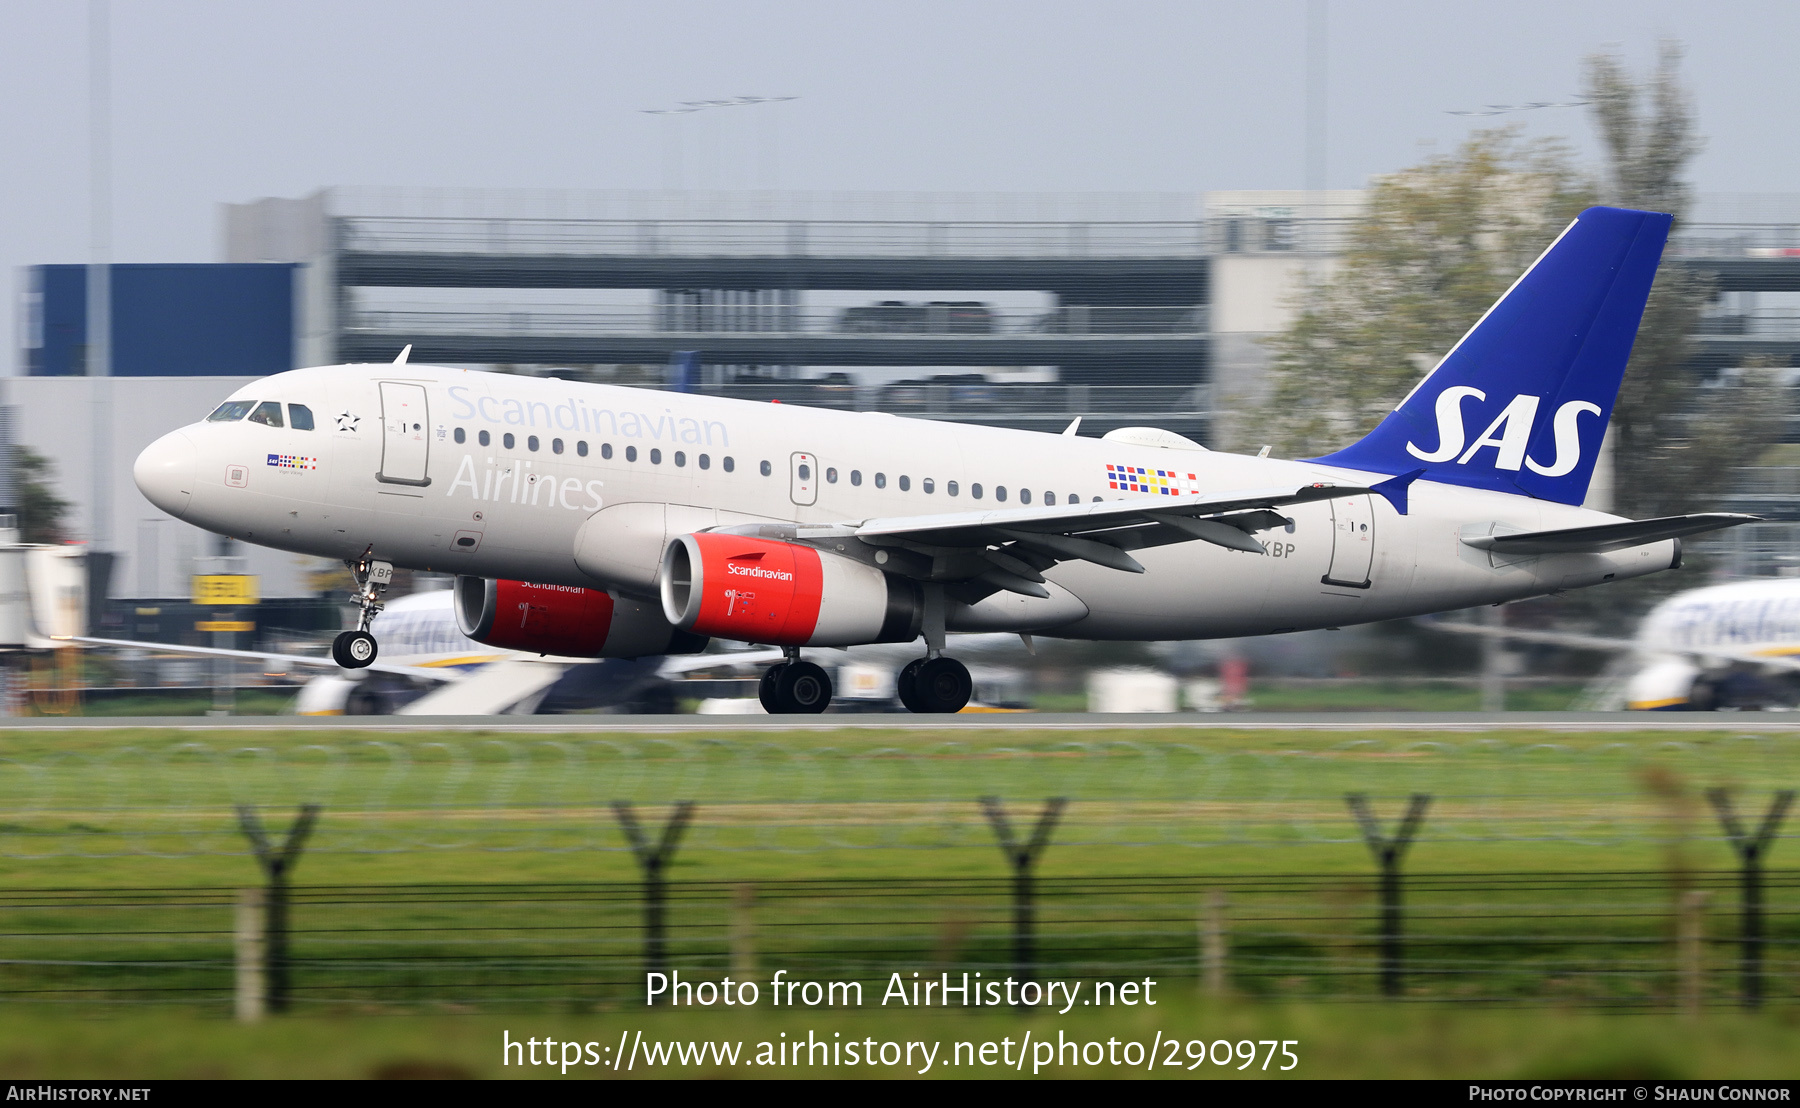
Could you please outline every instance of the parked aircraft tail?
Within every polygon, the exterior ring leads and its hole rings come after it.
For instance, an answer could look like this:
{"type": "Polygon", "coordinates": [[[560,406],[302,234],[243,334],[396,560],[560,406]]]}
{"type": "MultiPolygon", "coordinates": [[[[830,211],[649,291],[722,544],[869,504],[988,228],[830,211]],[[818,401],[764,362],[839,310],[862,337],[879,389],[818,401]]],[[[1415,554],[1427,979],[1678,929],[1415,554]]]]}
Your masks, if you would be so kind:
{"type": "Polygon", "coordinates": [[[1597,206],[1583,212],[1409,394],[1370,434],[1351,446],[1315,461],[1394,475],[1423,468],[1423,479],[1576,504],[1583,502],[1672,220],[1670,215],[1597,206]]]}

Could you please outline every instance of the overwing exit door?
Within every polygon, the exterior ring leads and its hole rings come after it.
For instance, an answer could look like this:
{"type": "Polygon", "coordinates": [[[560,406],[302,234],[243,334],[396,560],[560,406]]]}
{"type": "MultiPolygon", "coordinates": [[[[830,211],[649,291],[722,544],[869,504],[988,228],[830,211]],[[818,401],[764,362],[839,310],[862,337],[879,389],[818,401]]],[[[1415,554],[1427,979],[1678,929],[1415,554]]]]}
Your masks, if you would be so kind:
{"type": "Polygon", "coordinates": [[[1366,495],[1328,500],[1333,516],[1333,546],[1329,570],[1322,578],[1323,584],[1354,588],[1369,588],[1374,538],[1374,523],[1371,499],[1366,495]]]}
{"type": "Polygon", "coordinates": [[[809,506],[816,502],[817,493],[818,469],[816,457],[808,453],[797,452],[791,455],[791,499],[796,505],[809,506]]]}
{"type": "Polygon", "coordinates": [[[382,404],[383,448],[381,465],[377,475],[380,481],[421,487],[429,484],[427,473],[429,423],[425,388],[421,385],[399,382],[381,382],[379,386],[382,404]]]}

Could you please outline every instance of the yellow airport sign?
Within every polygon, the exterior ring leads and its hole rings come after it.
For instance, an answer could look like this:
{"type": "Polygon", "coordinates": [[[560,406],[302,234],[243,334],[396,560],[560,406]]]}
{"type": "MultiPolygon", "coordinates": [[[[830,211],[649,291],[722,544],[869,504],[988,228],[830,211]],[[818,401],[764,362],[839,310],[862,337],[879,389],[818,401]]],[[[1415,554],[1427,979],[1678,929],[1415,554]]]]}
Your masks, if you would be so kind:
{"type": "Polygon", "coordinates": [[[192,602],[197,605],[231,606],[254,605],[259,602],[259,579],[256,575],[238,574],[220,574],[216,575],[195,575],[191,577],[192,602]]]}
{"type": "Polygon", "coordinates": [[[204,632],[249,632],[255,629],[255,621],[233,620],[202,620],[195,623],[196,630],[204,632]]]}

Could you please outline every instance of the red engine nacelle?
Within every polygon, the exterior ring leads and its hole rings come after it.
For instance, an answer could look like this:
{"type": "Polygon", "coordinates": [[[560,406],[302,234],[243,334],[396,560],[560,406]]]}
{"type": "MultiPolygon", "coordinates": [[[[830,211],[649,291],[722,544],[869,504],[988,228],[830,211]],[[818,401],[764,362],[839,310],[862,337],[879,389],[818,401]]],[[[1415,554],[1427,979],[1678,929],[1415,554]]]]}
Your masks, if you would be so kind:
{"type": "Polygon", "coordinates": [[[924,610],[920,585],[855,560],[794,543],[728,534],[704,532],[677,537],[665,550],[660,576],[663,616],[677,627],[694,633],[763,644],[833,646],[880,642],[909,642],[918,636],[924,610]]]}
{"type": "Polygon", "coordinates": [[[659,654],[699,652],[707,640],[671,626],[654,608],[607,592],[577,587],[460,576],[456,580],[454,606],[459,629],[470,638],[490,646],[565,657],[628,658],[659,654]]]}

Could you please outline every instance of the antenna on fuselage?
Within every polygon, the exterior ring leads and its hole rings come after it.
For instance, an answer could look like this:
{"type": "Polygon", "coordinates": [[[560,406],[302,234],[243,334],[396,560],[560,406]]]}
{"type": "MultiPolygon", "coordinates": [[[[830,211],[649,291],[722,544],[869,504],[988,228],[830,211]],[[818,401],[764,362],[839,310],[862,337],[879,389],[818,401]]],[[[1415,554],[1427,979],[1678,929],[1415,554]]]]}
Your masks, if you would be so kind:
{"type": "Polygon", "coordinates": [[[407,364],[410,353],[412,349],[412,344],[407,344],[394,360],[393,364],[397,366],[407,364]]]}
{"type": "Polygon", "coordinates": [[[1068,426],[1060,433],[1064,436],[1075,436],[1082,421],[1082,416],[1076,416],[1068,426]]]}

